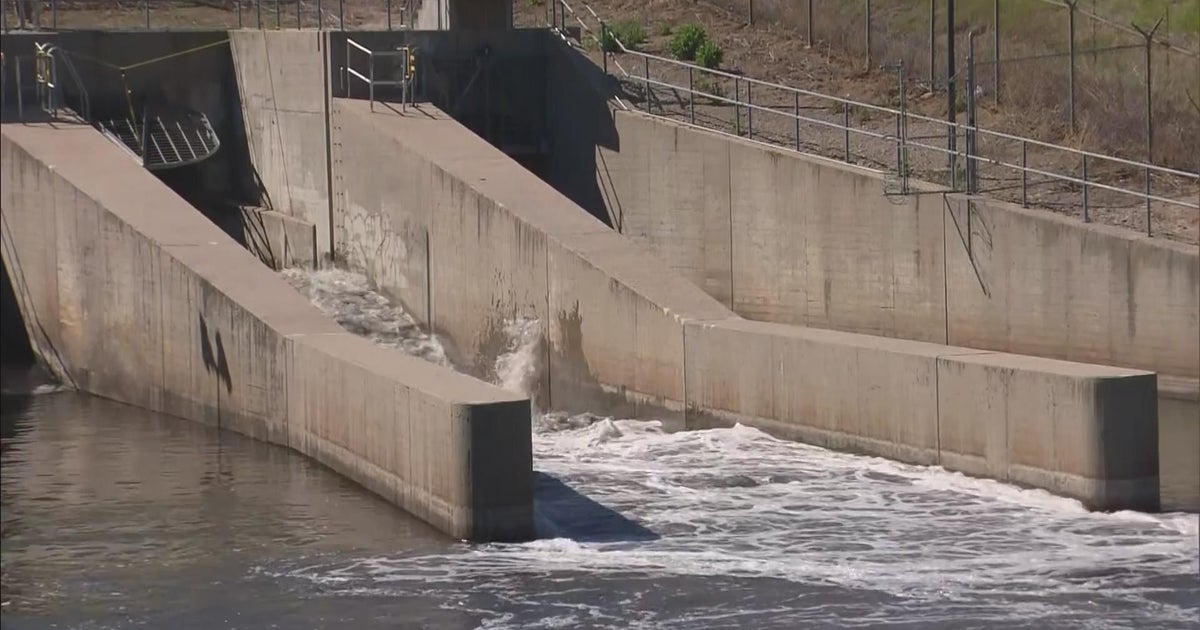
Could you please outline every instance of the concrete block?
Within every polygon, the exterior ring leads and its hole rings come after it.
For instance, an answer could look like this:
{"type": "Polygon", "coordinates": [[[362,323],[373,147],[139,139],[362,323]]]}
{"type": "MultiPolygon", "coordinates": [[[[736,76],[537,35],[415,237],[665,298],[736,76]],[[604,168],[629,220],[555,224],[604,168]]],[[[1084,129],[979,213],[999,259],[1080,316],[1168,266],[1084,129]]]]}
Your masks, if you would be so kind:
{"type": "Polygon", "coordinates": [[[1004,354],[983,353],[938,359],[939,431],[943,465],[949,469],[1040,487],[1078,499],[1094,509],[1132,509],[1155,510],[1158,506],[1158,475],[1156,375],[1150,373],[1004,354]]]}

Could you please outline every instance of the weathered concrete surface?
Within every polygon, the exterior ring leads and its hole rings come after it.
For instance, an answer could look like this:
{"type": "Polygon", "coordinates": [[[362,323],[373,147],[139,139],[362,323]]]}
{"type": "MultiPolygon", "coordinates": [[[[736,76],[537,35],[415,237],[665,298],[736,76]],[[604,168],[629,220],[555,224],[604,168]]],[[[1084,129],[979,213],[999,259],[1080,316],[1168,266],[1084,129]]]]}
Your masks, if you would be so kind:
{"type": "Polygon", "coordinates": [[[263,195],[262,206],[315,225],[318,251],[322,258],[330,256],[332,249],[328,171],[328,68],[327,32],[313,31],[286,31],[236,30],[229,33],[250,157],[263,195]]]}
{"type": "MultiPolygon", "coordinates": [[[[334,162],[336,246],[364,265],[373,281],[455,342],[463,360],[486,373],[502,346],[505,324],[527,318],[543,322],[547,368],[536,387],[538,403],[545,407],[684,418],[689,426],[709,426],[741,421],[782,436],[924,464],[940,463],[976,474],[1034,485],[1072,496],[1096,508],[1152,508],[1158,505],[1158,449],[1139,447],[1156,441],[1155,374],[863,335],[744,320],[540,180],[432,106],[401,112],[357,101],[333,99],[335,145],[344,147],[334,162]],[[1011,434],[1019,440],[986,442],[978,456],[986,467],[941,446],[941,432],[956,430],[974,435],[1011,434]],[[1053,451],[1024,439],[1038,421],[1055,427],[1053,451]],[[393,164],[393,177],[372,176],[368,164],[393,164]]],[[[882,255],[861,264],[893,268],[917,263],[912,259],[882,255]]],[[[817,249],[835,268],[850,252],[817,249]]],[[[832,216],[821,219],[844,230],[859,229],[853,222],[832,216]]]]}
{"type": "Polygon", "coordinates": [[[255,255],[267,266],[276,270],[293,267],[314,268],[320,260],[316,244],[316,227],[312,224],[281,213],[254,207],[242,207],[241,211],[242,215],[243,240],[248,250],[255,255]]]}
{"type": "Polygon", "coordinates": [[[375,346],[340,329],[265,266],[89,126],[55,125],[2,126],[2,251],[33,343],[65,379],[84,391],[154,410],[213,424],[296,449],[328,465],[456,537],[474,540],[515,540],[533,536],[529,401],[449,370],[375,346]]]}
{"type": "Polygon", "coordinates": [[[671,267],[724,302],[731,293],[733,310],[751,318],[1041,356],[1139,368],[1192,378],[1200,376],[1200,261],[1197,248],[991,200],[951,194],[885,198],[882,176],[869,170],[708,132],[633,112],[610,113],[617,138],[595,146],[594,164],[580,162],[579,152],[566,154],[612,193],[602,197],[622,233],[649,247],[671,267]]]}

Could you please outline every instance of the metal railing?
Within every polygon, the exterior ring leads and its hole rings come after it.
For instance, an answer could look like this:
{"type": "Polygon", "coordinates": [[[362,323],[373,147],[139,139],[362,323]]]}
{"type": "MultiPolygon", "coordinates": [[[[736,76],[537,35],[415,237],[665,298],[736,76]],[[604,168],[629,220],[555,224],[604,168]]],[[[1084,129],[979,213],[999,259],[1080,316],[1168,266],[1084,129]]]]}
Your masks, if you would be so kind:
{"type": "Polygon", "coordinates": [[[131,118],[98,121],[97,125],[102,132],[124,149],[145,168],[152,171],[172,169],[198,163],[214,155],[220,147],[220,141],[206,115],[199,112],[188,112],[178,116],[145,115],[141,124],[131,118]]]}
{"type": "MultiPolygon", "coordinates": [[[[34,97],[40,110],[52,118],[59,118],[60,109],[68,107],[63,80],[60,76],[60,67],[66,70],[66,79],[74,90],[77,101],[74,105],[74,113],[82,117],[87,123],[91,121],[90,97],[68,51],[52,44],[36,42],[33,58],[33,81],[34,97]]],[[[7,113],[8,101],[8,76],[11,63],[18,120],[25,120],[25,93],[27,88],[22,70],[22,61],[31,59],[27,56],[15,55],[0,55],[0,112],[7,113]]]]}
{"type": "Polygon", "coordinates": [[[356,78],[367,85],[371,111],[374,111],[374,104],[376,100],[376,87],[400,87],[402,111],[406,109],[409,102],[413,101],[416,70],[416,47],[403,46],[393,50],[374,51],[347,37],[343,84],[348,98],[351,94],[349,78],[356,78]],[[377,59],[399,59],[400,67],[400,79],[381,79],[376,77],[376,67],[375,63],[377,59]],[[352,54],[355,50],[367,56],[367,74],[363,74],[352,67],[352,54]]]}
{"type": "MultiPolygon", "coordinates": [[[[96,10],[114,11],[127,19],[128,23],[108,25],[112,27],[149,29],[158,28],[273,28],[337,28],[344,31],[348,24],[355,27],[356,16],[347,17],[347,0],[234,0],[217,7],[211,2],[171,0],[137,0],[119,4],[111,0],[0,0],[0,30],[35,30],[69,28],[66,18],[73,13],[96,10]],[[181,24],[177,13],[190,8],[203,12],[181,24]]],[[[348,3],[361,14],[366,8],[371,20],[385,19],[387,30],[412,28],[414,13],[412,0],[371,0],[355,2],[348,3]]],[[[428,0],[438,4],[440,14],[441,0],[428,0]]]]}
{"type": "MultiPolygon", "coordinates": [[[[577,24],[579,41],[589,40],[602,51],[604,71],[622,82],[626,99],[617,98],[618,105],[628,110],[625,100],[641,102],[638,109],[650,115],[681,121],[708,129],[800,151],[815,152],[848,163],[871,166],[897,179],[888,194],[915,194],[908,179],[916,175],[934,181],[942,173],[944,187],[936,187],[936,192],[990,193],[1000,197],[1018,190],[1021,206],[1031,206],[1030,194],[1051,189],[1070,196],[1080,195],[1082,220],[1091,222],[1096,192],[1105,192],[1145,206],[1145,233],[1153,235],[1152,203],[1200,212],[1200,174],[1106,155],[983,128],[975,123],[975,86],[967,85],[968,123],[953,122],[915,113],[907,105],[902,64],[899,68],[900,107],[884,106],[769,82],[628,48],[585,1],[578,12],[565,0],[552,0],[546,14],[551,28],[565,40],[577,24]],[[1196,185],[1194,201],[1154,192],[1155,180],[1181,190],[1196,185]],[[917,151],[947,161],[944,173],[939,167],[923,169],[917,151]],[[876,143],[874,151],[853,152],[853,138],[876,143]],[[991,186],[980,188],[981,168],[990,169],[991,186]],[[1140,190],[1124,182],[1140,175],[1140,190]],[[1063,168],[1065,161],[1079,165],[1079,171],[1063,168]],[[718,115],[732,109],[731,121],[718,115]],[[933,139],[945,139],[945,145],[929,143],[933,139]],[[1040,158],[1031,163],[1031,149],[1040,158]],[[732,85],[732,98],[724,86],[732,85]]],[[[973,64],[967,63],[968,85],[973,77],[973,64]]]]}

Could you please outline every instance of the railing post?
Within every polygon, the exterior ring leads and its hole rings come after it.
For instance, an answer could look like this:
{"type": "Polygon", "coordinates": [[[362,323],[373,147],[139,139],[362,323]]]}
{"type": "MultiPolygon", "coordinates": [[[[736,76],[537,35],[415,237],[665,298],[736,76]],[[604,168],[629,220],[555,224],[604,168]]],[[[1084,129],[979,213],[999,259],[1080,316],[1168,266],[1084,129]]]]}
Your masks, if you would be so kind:
{"type": "Polygon", "coordinates": [[[242,7],[241,0],[237,0],[236,5],[237,21],[237,25],[239,29],[243,28],[243,24],[242,7]]]}
{"type": "Polygon", "coordinates": [[[301,30],[303,28],[302,23],[302,7],[301,0],[296,0],[296,12],[297,30],[301,30]]]}
{"type": "Polygon", "coordinates": [[[735,134],[740,137],[741,136],[740,103],[740,79],[736,78],[734,79],[735,85],[735,134]]]}
{"type": "Polygon", "coordinates": [[[1152,236],[1152,226],[1151,201],[1150,197],[1151,193],[1151,171],[1148,165],[1145,170],[1145,191],[1146,197],[1145,201],[1146,219],[1146,230],[1147,236],[1152,236]]]}
{"type": "Polygon", "coordinates": [[[645,104],[647,113],[651,113],[651,95],[650,93],[651,89],[649,75],[649,58],[647,55],[644,59],[645,63],[644,67],[645,75],[645,104]]]}
{"type": "Polygon", "coordinates": [[[370,111],[373,112],[374,98],[374,54],[372,53],[368,55],[368,76],[370,111]]]}
{"type": "Polygon", "coordinates": [[[1088,156],[1085,152],[1083,155],[1082,168],[1082,174],[1083,186],[1082,190],[1083,204],[1083,222],[1090,222],[1089,208],[1088,165],[1088,156]]]}
{"type": "Polygon", "coordinates": [[[386,0],[387,26],[387,30],[390,31],[392,30],[392,4],[391,0],[386,0]]]}
{"type": "Polygon", "coordinates": [[[977,139],[976,128],[976,98],[975,93],[976,87],[975,64],[975,39],[976,33],[972,30],[968,36],[967,83],[967,112],[968,116],[965,147],[967,186],[968,193],[973,194],[978,193],[978,184],[977,173],[978,163],[976,159],[977,150],[976,143],[977,139]]]}
{"type": "Polygon", "coordinates": [[[281,30],[281,9],[280,4],[281,0],[275,0],[276,27],[277,30],[281,30]]]}
{"type": "Polygon", "coordinates": [[[695,100],[694,77],[694,69],[689,65],[688,71],[689,105],[690,123],[695,125],[695,100]]]}
{"type": "Polygon", "coordinates": [[[936,66],[936,0],[929,0],[929,82],[932,89],[936,82],[936,74],[935,72],[936,66]]]}
{"type": "Polygon", "coordinates": [[[750,25],[753,26],[755,23],[754,0],[748,0],[749,5],[748,14],[749,12],[748,20],[750,25]]]}
{"type": "Polygon", "coordinates": [[[1027,198],[1027,142],[1022,138],[1021,143],[1021,207],[1028,207],[1027,198]]]}
{"type": "Polygon", "coordinates": [[[850,140],[850,114],[849,103],[843,100],[843,120],[844,142],[844,162],[851,163],[850,140]]]}
{"type": "Polygon", "coordinates": [[[260,30],[262,29],[262,17],[261,4],[262,0],[254,0],[256,12],[256,28],[260,30]]]}
{"type": "Polygon", "coordinates": [[[793,90],[794,100],[794,109],[795,141],[796,150],[800,151],[801,144],[800,133],[800,118],[799,113],[800,107],[799,96],[799,92],[793,90]]]}
{"type": "MultiPolygon", "coordinates": [[[[339,29],[343,31],[345,30],[344,13],[344,0],[338,0],[339,22],[339,29]]],[[[439,25],[441,20],[440,11],[440,7],[439,10],[439,25]]]]}
{"type": "Polygon", "coordinates": [[[752,92],[751,88],[753,83],[751,81],[747,81],[747,91],[746,89],[747,105],[748,131],[748,138],[753,139],[753,113],[752,92]]]}
{"type": "Polygon", "coordinates": [[[57,19],[58,13],[57,4],[57,0],[51,0],[52,18],[52,29],[57,31],[57,19]]]}
{"type": "Polygon", "coordinates": [[[151,26],[150,4],[150,0],[145,0],[145,26],[146,30],[150,30],[151,26]]]}

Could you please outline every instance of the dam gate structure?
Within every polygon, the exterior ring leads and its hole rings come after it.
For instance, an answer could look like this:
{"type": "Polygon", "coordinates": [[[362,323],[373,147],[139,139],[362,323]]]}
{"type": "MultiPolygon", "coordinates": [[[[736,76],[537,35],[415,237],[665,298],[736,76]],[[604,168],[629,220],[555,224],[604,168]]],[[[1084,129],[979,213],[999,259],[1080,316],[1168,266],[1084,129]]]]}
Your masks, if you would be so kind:
{"type": "MultiPolygon", "coordinates": [[[[532,408],[660,418],[687,429],[744,423],[786,438],[1043,488],[1099,509],[1159,509],[1159,374],[1147,361],[1106,365],[1103,357],[1007,349],[944,331],[970,327],[989,307],[951,311],[950,231],[964,214],[958,201],[891,203],[853,172],[818,161],[800,166],[789,155],[625,109],[611,79],[554,29],[511,29],[511,17],[468,24],[452,3],[448,30],[231,30],[175,32],[72,32],[5,35],[3,257],[32,349],[62,380],[90,393],[238,431],[312,456],[453,536],[478,542],[534,537],[530,415],[532,408]],[[310,306],[273,271],[296,265],[353,267],[448,344],[458,371],[408,358],[356,338],[310,306]],[[526,391],[510,392],[489,384],[513,322],[539,322],[541,368],[526,391]],[[782,213],[806,199],[821,207],[790,225],[782,213]],[[52,73],[29,73],[38,51],[51,51],[52,73]],[[803,245],[804,260],[793,259],[771,235],[803,245]],[[38,91],[53,95],[55,108],[29,107],[38,91]],[[839,203],[870,207],[870,215],[836,211],[839,203]],[[929,326],[939,307],[958,319],[929,326]],[[886,315],[870,291],[890,291],[886,315]],[[733,210],[734,186],[747,209],[733,210]]],[[[1137,299],[1165,299],[1171,313],[1184,312],[1197,281],[1185,255],[1140,242],[1123,268],[1139,281],[1137,299]]],[[[1035,211],[988,210],[992,263],[1000,266],[1000,238],[1013,253],[1040,251],[1017,222],[1042,223],[1035,211]]],[[[1056,239],[1081,238],[1088,256],[1106,256],[1107,241],[1055,220],[1056,239]]],[[[994,299],[1018,300],[1009,283],[991,275],[994,299]]],[[[1136,355],[1140,337],[1134,337],[1108,347],[1136,355]]]]}

